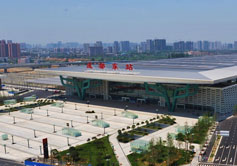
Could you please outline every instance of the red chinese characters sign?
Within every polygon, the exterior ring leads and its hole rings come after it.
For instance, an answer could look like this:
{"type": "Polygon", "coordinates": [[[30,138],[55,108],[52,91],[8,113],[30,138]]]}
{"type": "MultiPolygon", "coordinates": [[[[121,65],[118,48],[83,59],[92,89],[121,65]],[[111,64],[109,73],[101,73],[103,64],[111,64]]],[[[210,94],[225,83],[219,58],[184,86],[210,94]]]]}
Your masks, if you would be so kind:
{"type": "MultiPolygon", "coordinates": [[[[125,69],[131,71],[134,69],[132,64],[126,64],[125,69]]],[[[103,69],[107,68],[106,67],[105,63],[102,63],[102,62],[98,64],[98,68],[103,70],[103,69]]],[[[117,63],[113,63],[112,65],[112,69],[114,70],[118,70],[119,68],[118,69],[118,64],[117,63]]],[[[93,67],[92,62],[88,62],[87,65],[87,69],[93,69],[93,67]]]]}
{"type": "Polygon", "coordinates": [[[133,65],[131,64],[126,64],[126,70],[132,71],[133,69],[133,65]]]}
{"type": "Polygon", "coordinates": [[[118,66],[117,63],[113,63],[112,66],[113,71],[114,70],[118,70],[118,66]]]}
{"type": "Polygon", "coordinates": [[[93,69],[92,64],[90,61],[88,64],[87,62],[87,68],[89,69],[93,69]]]}
{"type": "Polygon", "coordinates": [[[105,64],[103,63],[99,63],[99,67],[100,69],[104,69],[105,68],[105,64]]]}

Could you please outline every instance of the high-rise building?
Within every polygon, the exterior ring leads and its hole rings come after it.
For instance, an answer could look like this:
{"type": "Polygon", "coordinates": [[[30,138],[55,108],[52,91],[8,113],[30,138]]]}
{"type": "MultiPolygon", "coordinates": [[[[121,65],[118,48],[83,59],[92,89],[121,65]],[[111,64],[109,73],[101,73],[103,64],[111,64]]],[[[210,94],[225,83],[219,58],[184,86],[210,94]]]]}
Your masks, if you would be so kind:
{"type": "Polygon", "coordinates": [[[155,39],[154,42],[154,49],[155,51],[159,51],[166,50],[166,40],[164,39],[155,39]]]}
{"type": "Polygon", "coordinates": [[[10,41],[9,39],[6,44],[5,40],[1,40],[0,43],[0,57],[18,58],[19,58],[21,53],[20,48],[20,44],[18,43],[12,43],[11,39],[10,41]]]}
{"type": "Polygon", "coordinates": [[[174,45],[174,50],[179,51],[185,51],[185,42],[183,41],[178,41],[180,42],[175,42],[174,45]]]}
{"type": "Polygon", "coordinates": [[[119,42],[118,41],[114,41],[113,48],[113,53],[115,54],[119,53],[120,48],[119,47],[119,42]]]}
{"type": "Polygon", "coordinates": [[[89,49],[90,45],[89,43],[84,43],[83,46],[83,50],[87,55],[89,53],[89,49]]]}
{"type": "Polygon", "coordinates": [[[221,50],[222,48],[222,43],[219,41],[215,41],[215,49],[217,50],[221,50]]]}
{"type": "Polygon", "coordinates": [[[96,41],[95,46],[98,47],[103,47],[103,45],[102,41],[96,41]]]}
{"type": "Polygon", "coordinates": [[[107,53],[113,53],[113,47],[112,46],[108,46],[107,49],[107,53]]]}
{"type": "Polygon", "coordinates": [[[154,44],[152,40],[151,39],[147,39],[149,40],[146,40],[146,44],[147,52],[153,52],[154,50],[154,44]]]}
{"type": "Polygon", "coordinates": [[[208,49],[209,51],[209,41],[203,41],[203,50],[207,51],[208,49]]]}
{"type": "Polygon", "coordinates": [[[193,49],[193,42],[192,41],[189,41],[185,42],[185,50],[190,51],[194,50],[193,49]]]}
{"type": "Polygon", "coordinates": [[[0,57],[7,57],[8,55],[7,46],[5,40],[1,40],[0,43],[0,57]]]}
{"type": "Polygon", "coordinates": [[[203,46],[202,41],[198,41],[197,44],[197,50],[203,50],[203,46]]]}
{"type": "Polygon", "coordinates": [[[93,46],[89,47],[89,56],[99,56],[103,55],[103,47],[102,47],[93,46]]]}
{"type": "Polygon", "coordinates": [[[121,46],[121,51],[124,52],[129,52],[130,50],[130,42],[128,41],[122,41],[120,42],[121,46]]]}
{"type": "Polygon", "coordinates": [[[237,41],[235,41],[234,44],[234,49],[237,50],[237,41]]]}
{"type": "Polygon", "coordinates": [[[140,50],[142,53],[146,52],[147,48],[147,43],[145,42],[141,42],[140,46],[140,50]]]}

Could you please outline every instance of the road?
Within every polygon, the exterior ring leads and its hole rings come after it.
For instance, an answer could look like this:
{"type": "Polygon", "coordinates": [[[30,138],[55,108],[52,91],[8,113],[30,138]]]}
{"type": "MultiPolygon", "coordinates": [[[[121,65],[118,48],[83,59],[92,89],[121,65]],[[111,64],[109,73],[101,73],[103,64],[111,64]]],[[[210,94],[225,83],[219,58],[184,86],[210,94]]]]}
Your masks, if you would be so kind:
{"type": "Polygon", "coordinates": [[[223,137],[217,152],[215,157],[214,162],[215,164],[232,165],[237,165],[237,131],[236,133],[237,127],[237,117],[233,117],[231,118],[226,120],[220,123],[217,130],[225,130],[230,131],[230,133],[229,137],[223,137]]]}
{"type": "Polygon", "coordinates": [[[24,164],[18,163],[15,161],[4,159],[0,158],[0,166],[24,166],[24,164]]]}

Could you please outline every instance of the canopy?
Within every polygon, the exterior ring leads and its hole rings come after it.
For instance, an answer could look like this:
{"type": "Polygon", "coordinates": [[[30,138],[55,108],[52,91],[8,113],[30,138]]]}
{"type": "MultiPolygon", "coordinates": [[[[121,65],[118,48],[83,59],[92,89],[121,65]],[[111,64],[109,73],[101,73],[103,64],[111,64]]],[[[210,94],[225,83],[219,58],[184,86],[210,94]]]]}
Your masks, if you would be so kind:
{"type": "Polygon", "coordinates": [[[28,114],[32,114],[33,112],[33,108],[23,108],[25,109],[21,109],[20,112],[28,114]]]}
{"type": "Polygon", "coordinates": [[[12,99],[8,100],[4,100],[4,105],[13,105],[17,103],[16,99],[12,99]]]}
{"type": "Polygon", "coordinates": [[[147,151],[148,151],[149,147],[149,142],[144,140],[139,140],[141,139],[133,141],[130,143],[131,149],[132,151],[136,153],[141,153],[147,151]]]}
{"type": "Polygon", "coordinates": [[[64,127],[62,130],[62,134],[65,135],[76,137],[81,136],[81,132],[78,130],[77,129],[64,127]]]}
{"type": "MultiPolygon", "coordinates": [[[[177,126],[176,129],[177,133],[180,133],[185,134],[185,126],[177,126]]],[[[190,126],[187,127],[187,132],[189,133],[191,131],[192,127],[190,126]]]]}
{"type": "Polygon", "coordinates": [[[23,101],[26,102],[31,102],[36,100],[36,95],[31,95],[33,96],[25,97],[24,97],[23,101]]]}
{"type": "Polygon", "coordinates": [[[127,118],[134,119],[138,118],[138,115],[135,114],[131,112],[125,111],[123,111],[122,114],[122,116],[127,118]]]}
{"type": "Polygon", "coordinates": [[[64,105],[65,104],[57,102],[52,104],[51,105],[51,106],[58,107],[62,108],[64,105]]]}
{"type": "Polygon", "coordinates": [[[106,128],[110,127],[110,124],[102,120],[93,120],[92,123],[93,126],[97,126],[102,128],[106,128]]]}

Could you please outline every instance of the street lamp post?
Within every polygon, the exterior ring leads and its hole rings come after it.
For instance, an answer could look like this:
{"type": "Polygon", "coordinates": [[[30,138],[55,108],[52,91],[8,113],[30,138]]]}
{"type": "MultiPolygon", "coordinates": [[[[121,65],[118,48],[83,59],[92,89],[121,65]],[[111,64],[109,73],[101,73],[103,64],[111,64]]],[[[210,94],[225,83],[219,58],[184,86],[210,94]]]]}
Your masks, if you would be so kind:
{"type": "Polygon", "coordinates": [[[158,118],[158,111],[160,110],[156,109],[157,116],[158,118]]]}
{"type": "Polygon", "coordinates": [[[88,115],[87,118],[87,125],[89,123],[88,119],[88,115]]]}
{"type": "Polygon", "coordinates": [[[47,111],[47,116],[49,116],[48,112],[48,108],[46,111],[47,111]]]}
{"type": "Polygon", "coordinates": [[[116,109],[114,109],[114,116],[116,116],[116,109]]]}
{"type": "Polygon", "coordinates": [[[33,116],[31,112],[31,115],[30,120],[33,120],[33,116]]]}
{"type": "Polygon", "coordinates": [[[75,103],[75,110],[77,110],[77,105],[75,103]]]}
{"type": "Polygon", "coordinates": [[[88,99],[87,102],[88,107],[89,107],[90,101],[88,99]]]}
{"type": "Polygon", "coordinates": [[[101,121],[103,118],[103,113],[101,111],[101,121]]]}
{"type": "Polygon", "coordinates": [[[13,124],[16,124],[15,120],[15,116],[13,116],[13,124]]]}

